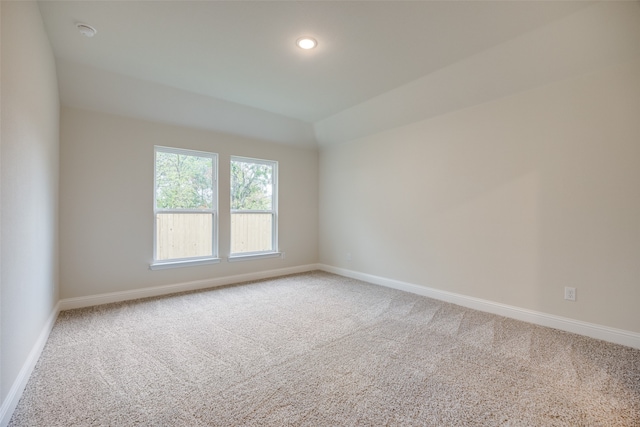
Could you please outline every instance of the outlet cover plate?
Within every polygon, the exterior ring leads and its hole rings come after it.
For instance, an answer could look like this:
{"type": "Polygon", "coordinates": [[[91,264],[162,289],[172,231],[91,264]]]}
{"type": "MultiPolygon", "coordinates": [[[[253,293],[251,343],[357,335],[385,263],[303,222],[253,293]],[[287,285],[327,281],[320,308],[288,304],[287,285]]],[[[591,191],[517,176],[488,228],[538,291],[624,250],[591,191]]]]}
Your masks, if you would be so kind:
{"type": "Polygon", "coordinates": [[[565,287],[564,290],[564,299],[567,300],[572,301],[576,301],[576,288],[572,287],[565,287]]]}

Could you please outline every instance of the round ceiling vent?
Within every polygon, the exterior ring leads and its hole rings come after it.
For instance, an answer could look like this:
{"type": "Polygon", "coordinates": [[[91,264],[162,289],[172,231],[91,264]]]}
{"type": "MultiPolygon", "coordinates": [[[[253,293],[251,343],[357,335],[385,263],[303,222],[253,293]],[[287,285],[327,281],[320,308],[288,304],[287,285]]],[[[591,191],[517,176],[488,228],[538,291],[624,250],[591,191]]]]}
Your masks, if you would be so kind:
{"type": "Polygon", "coordinates": [[[97,33],[96,29],[87,24],[81,23],[77,23],[76,26],[81,34],[84,36],[88,37],[92,37],[97,33]]]}

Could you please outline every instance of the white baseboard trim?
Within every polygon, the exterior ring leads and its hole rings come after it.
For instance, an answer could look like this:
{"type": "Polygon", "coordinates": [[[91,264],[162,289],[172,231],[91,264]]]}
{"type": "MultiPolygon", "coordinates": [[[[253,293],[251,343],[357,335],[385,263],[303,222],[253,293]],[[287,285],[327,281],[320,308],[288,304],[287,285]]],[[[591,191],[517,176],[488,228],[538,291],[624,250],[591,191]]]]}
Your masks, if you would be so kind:
{"type": "Polygon", "coordinates": [[[45,324],[33,347],[25,361],[17,377],[9,391],[0,408],[0,427],[6,427],[9,423],[14,411],[17,406],[29,379],[46,343],[50,333],[54,325],[60,310],[60,303],[58,302],[52,311],[45,324]]]}
{"type": "Polygon", "coordinates": [[[268,278],[311,271],[320,269],[317,264],[309,264],[298,266],[243,274],[202,280],[169,285],[150,287],[139,289],[80,297],[70,298],[60,300],[60,311],[87,307],[111,303],[165,295],[187,291],[198,290],[268,278]]]}
{"type": "Polygon", "coordinates": [[[319,263],[318,269],[331,273],[364,281],[370,283],[404,291],[478,310],[539,325],[582,335],[634,348],[640,349],[640,334],[634,332],[613,328],[531,310],[454,293],[435,289],[424,286],[331,266],[319,263]]]}

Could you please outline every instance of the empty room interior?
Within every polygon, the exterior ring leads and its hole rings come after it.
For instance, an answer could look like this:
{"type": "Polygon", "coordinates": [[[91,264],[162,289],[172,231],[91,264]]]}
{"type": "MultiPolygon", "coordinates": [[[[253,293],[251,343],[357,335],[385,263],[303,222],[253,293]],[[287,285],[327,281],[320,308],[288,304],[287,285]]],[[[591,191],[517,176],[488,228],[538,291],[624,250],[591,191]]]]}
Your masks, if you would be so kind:
{"type": "Polygon", "coordinates": [[[0,426],[137,425],[470,425],[485,426],[565,425],[640,426],[640,1],[0,1],[1,34],[0,247],[0,426]]]}

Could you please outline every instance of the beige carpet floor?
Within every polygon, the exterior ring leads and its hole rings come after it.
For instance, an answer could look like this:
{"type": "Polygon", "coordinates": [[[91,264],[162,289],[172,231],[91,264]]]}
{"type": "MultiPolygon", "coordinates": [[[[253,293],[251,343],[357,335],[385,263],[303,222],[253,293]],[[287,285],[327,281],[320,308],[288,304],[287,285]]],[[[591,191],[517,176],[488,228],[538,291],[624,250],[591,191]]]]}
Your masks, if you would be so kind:
{"type": "Polygon", "coordinates": [[[314,272],[235,286],[62,312],[9,425],[14,426],[511,426],[640,426],[640,351],[460,307],[446,303],[321,272],[314,272]]]}

